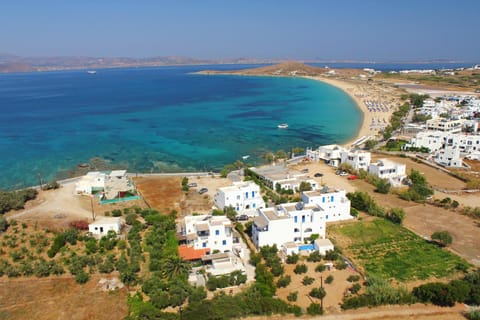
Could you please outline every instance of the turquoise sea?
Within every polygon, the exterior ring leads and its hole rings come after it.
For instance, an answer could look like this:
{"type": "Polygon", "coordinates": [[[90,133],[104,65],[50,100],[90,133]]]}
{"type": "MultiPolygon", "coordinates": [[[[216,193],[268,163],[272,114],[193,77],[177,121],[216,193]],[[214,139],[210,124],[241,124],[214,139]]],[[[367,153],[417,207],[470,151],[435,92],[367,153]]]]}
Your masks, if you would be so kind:
{"type": "Polygon", "coordinates": [[[293,147],[305,147],[344,142],[352,138],[359,129],[362,115],[350,97],[340,90],[327,84],[300,78],[290,78],[196,75],[191,72],[215,68],[231,69],[231,66],[175,67],[126,69],[101,69],[95,74],[89,74],[85,71],[68,71],[41,73],[0,74],[0,189],[9,189],[38,184],[39,173],[45,181],[65,177],[69,171],[95,157],[103,159],[110,164],[127,168],[133,172],[163,172],[217,170],[245,155],[250,155],[249,162],[258,164],[263,153],[268,150],[289,150],[293,147]],[[276,128],[279,123],[289,123],[289,128],[285,130],[276,128]]]}

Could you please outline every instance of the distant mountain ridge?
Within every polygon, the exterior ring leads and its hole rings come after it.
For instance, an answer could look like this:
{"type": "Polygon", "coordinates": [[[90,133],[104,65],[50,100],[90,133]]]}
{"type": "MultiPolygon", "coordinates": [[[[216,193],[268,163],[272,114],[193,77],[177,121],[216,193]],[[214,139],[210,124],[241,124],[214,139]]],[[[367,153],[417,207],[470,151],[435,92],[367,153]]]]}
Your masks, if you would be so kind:
{"type": "Polygon", "coordinates": [[[23,57],[7,54],[0,54],[0,72],[49,71],[62,70],[114,68],[129,67],[147,67],[164,66],[187,65],[229,64],[261,64],[279,62],[274,60],[254,59],[244,58],[215,60],[188,58],[190,57],[173,56],[141,58],[117,57],[90,57],[74,56],[65,57],[61,56],[55,57],[23,57]]]}
{"type": "MultiPolygon", "coordinates": [[[[200,59],[178,56],[162,56],[143,58],[119,57],[96,57],[74,56],[31,57],[24,57],[6,53],[0,53],[0,72],[20,72],[43,71],[68,70],[85,69],[117,68],[128,67],[149,67],[164,66],[187,65],[248,64],[267,64],[290,63],[286,61],[289,59],[260,59],[252,58],[212,59],[200,59]]],[[[327,60],[323,59],[303,60],[300,59],[295,61],[306,63],[376,63],[386,63],[384,62],[345,60],[327,60]]],[[[445,59],[436,59],[429,61],[404,61],[398,63],[411,63],[446,62],[453,63],[453,60],[445,59]]]]}

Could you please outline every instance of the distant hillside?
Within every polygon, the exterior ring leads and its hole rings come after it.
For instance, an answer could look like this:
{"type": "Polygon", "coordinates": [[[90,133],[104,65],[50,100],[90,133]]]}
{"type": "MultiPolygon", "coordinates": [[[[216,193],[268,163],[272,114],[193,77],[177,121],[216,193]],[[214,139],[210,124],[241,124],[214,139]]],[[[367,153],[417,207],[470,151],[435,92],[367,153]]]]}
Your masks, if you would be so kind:
{"type": "Polygon", "coordinates": [[[202,74],[230,74],[253,75],[261,75],[284,76],[317,76],[326,72],[328,69],[317,67],[310,66],[302,63],[296,62],[286,62],[282,63],[268,66],[255,68],[230,71],[207,70],[199,72],[202,74]]]}
{"type": "Polygon", "coordinates": [[[30,65],[25,63],[17,62],[7,62],[3,63],[0,63],[0,73],[15,72],[27,72],[32,71],[35,69],[30,65]]]}

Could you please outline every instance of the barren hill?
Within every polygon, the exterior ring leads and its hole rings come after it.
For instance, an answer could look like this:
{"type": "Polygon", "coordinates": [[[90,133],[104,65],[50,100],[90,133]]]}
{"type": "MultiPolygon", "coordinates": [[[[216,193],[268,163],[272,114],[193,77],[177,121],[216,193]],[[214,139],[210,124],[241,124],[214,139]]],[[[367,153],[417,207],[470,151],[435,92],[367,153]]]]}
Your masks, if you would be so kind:
{"type": "Polygon", "coordinates": [[[286,62],[282,63],[268,66],[249,69],[236,70],[230,71],[208,70],[202,71],[198,73],[205,74],[230,74],[253,75],[261,75],[284,76],[316,76],[326,72],[328,69],[310,66],[302,63],[296,62],[286,62]]]}

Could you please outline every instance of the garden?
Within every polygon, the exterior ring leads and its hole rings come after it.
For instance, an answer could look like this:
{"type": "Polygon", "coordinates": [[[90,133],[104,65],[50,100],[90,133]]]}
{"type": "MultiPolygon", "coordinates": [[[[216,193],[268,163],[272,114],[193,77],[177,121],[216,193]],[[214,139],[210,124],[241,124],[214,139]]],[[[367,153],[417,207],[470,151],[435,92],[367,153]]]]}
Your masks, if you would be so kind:
{"type": "Polygon", "coordinates": [[[385,279],[393,278],[401,282],[416,280],[423,280],[431,278],[443,278],[452,276],[461,271],[465,271],[469,268],[469,264],[459,257],[433,243],[425,240],[403,227],[386,220],[376,218],[371,221],[363,221],[350,224],[333,226],[329,227],[329,233],[337,242],[348,243],[345,249],[349,252],[352,259],[361,266],[368,275],[375,275],[385,279]]]}

